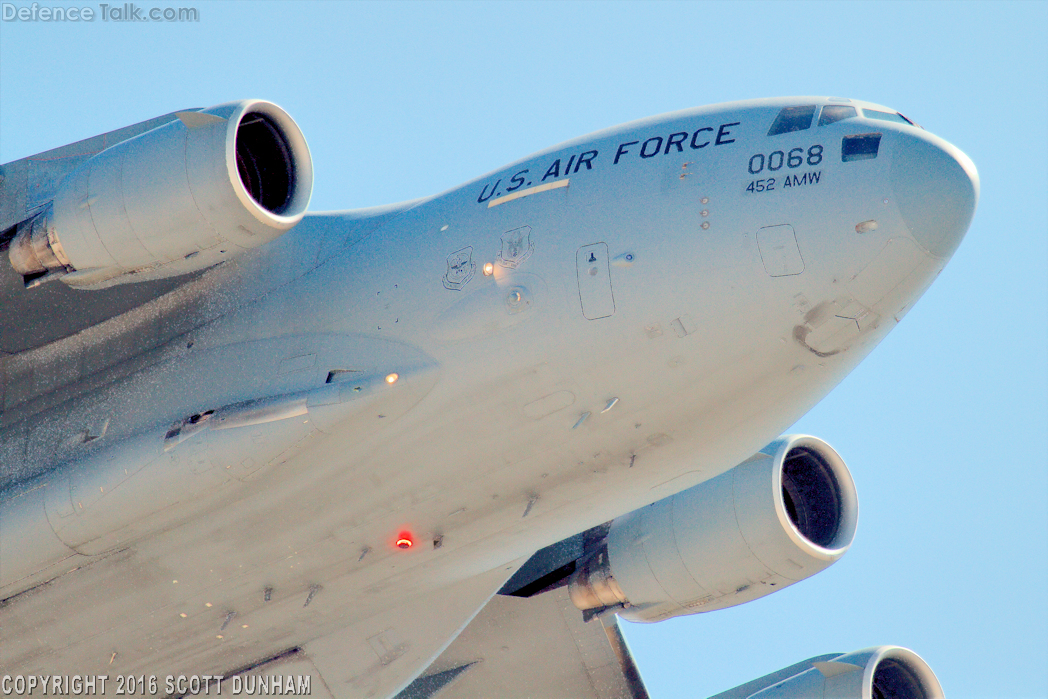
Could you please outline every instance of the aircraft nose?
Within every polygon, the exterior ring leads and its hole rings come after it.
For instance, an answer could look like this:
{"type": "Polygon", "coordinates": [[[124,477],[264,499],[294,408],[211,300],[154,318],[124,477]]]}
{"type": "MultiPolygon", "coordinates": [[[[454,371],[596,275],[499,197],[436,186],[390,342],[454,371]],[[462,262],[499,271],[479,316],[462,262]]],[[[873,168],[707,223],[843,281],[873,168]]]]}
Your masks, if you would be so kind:
{"type": "Polygon", "coordinates": [[[979,178],[975,166],[967,155],[951,144],[934,136],[922,134],[906,138],[894,152],[890,176],[896,204],[913,238],[929,253],[940,258],[949,258],[960,243],[968,229],[975,211],[979,195],[979,178]]]}

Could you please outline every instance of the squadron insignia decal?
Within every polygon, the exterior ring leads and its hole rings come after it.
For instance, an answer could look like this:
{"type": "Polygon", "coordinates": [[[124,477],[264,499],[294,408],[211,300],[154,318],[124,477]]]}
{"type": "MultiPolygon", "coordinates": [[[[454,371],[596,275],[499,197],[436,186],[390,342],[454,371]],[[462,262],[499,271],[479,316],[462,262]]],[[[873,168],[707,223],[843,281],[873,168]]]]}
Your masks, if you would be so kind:
{"type": "Polygon", "coordinates": [[[515,269],[532,254],[534,247],[530,240],[531,226],[524,226],[502,234],[502,247],[497,257],[498,263],[503,267],[515,269]]]}
{"type": "Polygon", "coordinates": [[[468,246],[448,255],[447,261],[447,271],[443,278],[443,285],[450,290],[460,290],[474,277],[476,266],[472,259],[473,246],[468,246]]]}

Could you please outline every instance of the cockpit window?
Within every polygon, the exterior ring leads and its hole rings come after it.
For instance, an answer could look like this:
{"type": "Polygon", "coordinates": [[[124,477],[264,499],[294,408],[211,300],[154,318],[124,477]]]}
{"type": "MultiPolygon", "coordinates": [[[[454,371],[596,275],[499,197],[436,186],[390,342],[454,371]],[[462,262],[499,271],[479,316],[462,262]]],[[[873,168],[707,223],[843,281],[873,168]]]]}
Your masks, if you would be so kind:
{"type": "Polygon", "coordinates": [[[907,124],[912,125],[912,123],[900,114],[873,110],[869,109],[863,109],[863,113],[866,118],[907,124]]]}
{"type": "Polygon", "coordinates": [[[825,126],[843,120],[856,117],[858,112],[854,107],[839,105],[827,105],[822,108],[819,120],[818,126],[825,126]]]}
{"type": "Polygon", "coordinates": [[[879,149],[879,145],[882,135],[881,133],[870,133],[842,137],[842,162],[847,162],[860,160],[873,159],[877,157],[879,149]]]}
{"type": "Polygon", "coordinates": [[[788,106],[781,110],[768,133],[768,136],[809,129],[815,113],[816,105],[788,106]]]}
{"type": "Polygon", "coordinates": [[[902,117],[906,122],[918,128],[924,129],[918,123],[914,122],[900,113],[899,112],[898,116],[902,117]]]}

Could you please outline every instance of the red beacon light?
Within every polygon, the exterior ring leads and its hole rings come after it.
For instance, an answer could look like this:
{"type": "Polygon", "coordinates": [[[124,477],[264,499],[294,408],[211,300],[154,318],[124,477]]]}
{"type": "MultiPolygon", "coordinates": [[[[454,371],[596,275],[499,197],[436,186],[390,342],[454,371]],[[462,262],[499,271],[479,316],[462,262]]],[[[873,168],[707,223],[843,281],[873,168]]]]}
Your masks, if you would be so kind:
{"type": "Polygon", "coordinates": [[[398,537],[396,544],[397,547],[404,550],[409,549],[413,546],[413,541],[409,533],[403,532],[398,537]]]}

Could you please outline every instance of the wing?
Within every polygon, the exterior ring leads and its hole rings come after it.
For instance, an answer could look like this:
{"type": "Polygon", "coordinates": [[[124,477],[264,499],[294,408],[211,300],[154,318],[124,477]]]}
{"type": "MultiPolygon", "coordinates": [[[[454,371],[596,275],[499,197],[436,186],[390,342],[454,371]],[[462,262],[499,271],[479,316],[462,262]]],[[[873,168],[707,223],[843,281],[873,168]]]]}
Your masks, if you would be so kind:
{"type": "Polygon", "coordinates": [[[33,218],[51,201],[64,177],[93,156],[106,149],[177,119],[176,114],[172,113],[5,164],[0,169],[0,308],[0,356],[20,353],[72,335],[157,297],[178,286],[179,280],[166,280],[105,290],[100,292],[76,290],[65,285],[48,284],[28,291],[24,277],[14,270],[6,252],[18,230],[18,225],[33,218]]]}
{"type": "MultiPolygon", "coordinates": [[[[41,412],[112,384],[152,363],[182,335],[224,313],[209,313],[219,299],[233,306],[233,289],[243,289],[242,266],[256,264],[247,284],[279,284],[279,270],[295,268],[300,274],[318,259],[313,242],[296,246],[286,238],[266,248],[303,219],[312,183],[311,159],[297,125],[278,107],[254,99],[199,110],[176,112],[0,166],[0,489],[70,460],[63,454],[31,455],[26,448],[41,412]],[[241,175],[236,163],[246,159],[287,165],[241,175]],[[267,259],[280,259],[279,265],[268,266],[267,259]]],[[[86,431],[84,444],[106,433],[101,424],[86,431]]]]}
{"type": "Polygon", "coordinates": [[[647,699],[648,695],[615,615],[609,615],[584,622],[582,614],[571,602],[566,588],[562,587],[528,598],[500,595],[495,596],[456,639],[423,674],[398,695],[396,699],[479,699],[496,696],[537,696],[549,699],[647,699]]]}

